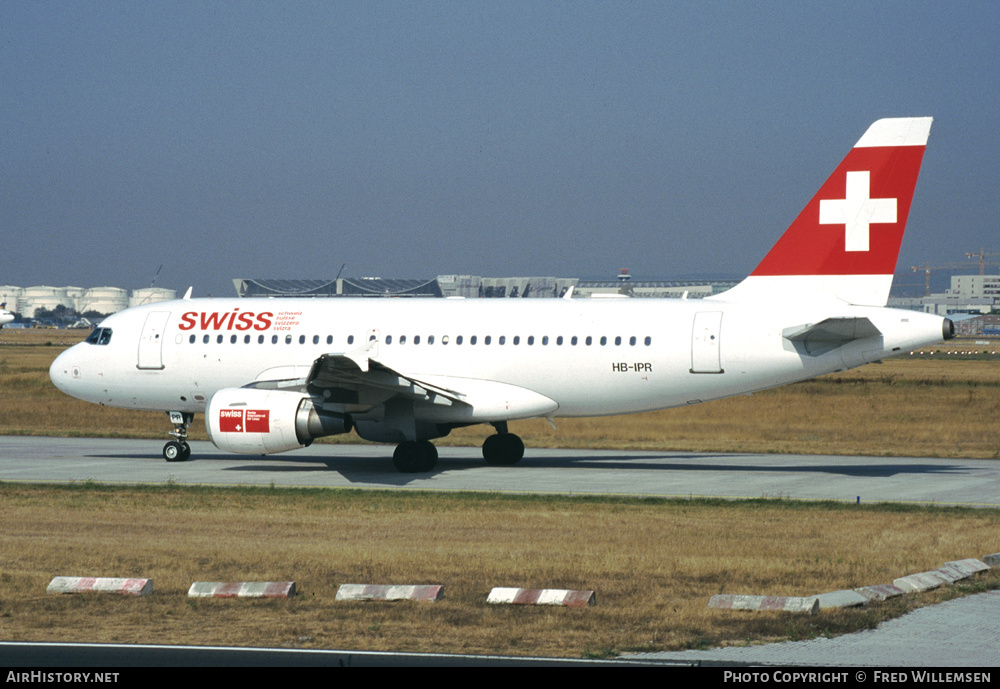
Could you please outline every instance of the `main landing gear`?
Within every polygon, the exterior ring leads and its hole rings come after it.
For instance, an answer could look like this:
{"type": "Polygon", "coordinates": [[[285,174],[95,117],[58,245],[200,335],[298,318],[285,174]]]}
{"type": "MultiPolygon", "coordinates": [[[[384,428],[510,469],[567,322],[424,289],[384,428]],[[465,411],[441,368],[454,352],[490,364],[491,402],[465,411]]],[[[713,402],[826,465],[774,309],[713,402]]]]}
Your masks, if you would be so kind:
{"type": "Polygon", "coordinates": [[[525,448],[523,441],[515,434],[507,432],[507,422],[494,422],[493,425],[497,431],[496,435],[489,436],[483,444],[482,450],[485,461],[489,464],[495,466],[511,466],[518,463],[523,457],[525,448]]]}
{"type": "MultiPolygon", "coordinates": [[[[494,466],[511,466],[518,463],[523,458],[525,447],[519,436],[508,432],[506,422],[497,422],[492,424],[497,429],[497,434],[488,437],[482,447],[483,456],[487,463],[494,466]]],[[[438,450],[429,440],[403,441],[398,444],[393,454],[393,463],[397,470],[403,473],[419,473],[431,471],[436,465],[438,457],[438,450]]]]}
{"type": "Polygon", "coordinates": [[[393,463],[397,470],[403,473],[417,473],[431,471],[437,463],[438,455],[436,447],[429,440],[418,440],[416,441],[404,441],[397,446],[393,454],[393,463]]]}
{"type": "Polygon", "coordinates": [[[174,430],[169,433],[177,439],[165,444],[163,448],[163,458],[169,462],[183,462],[190,458],[191,450],[187,442],[187,431],[194,418],[194,413],[168,412],[169,417],[174,426],[174,430]]]}

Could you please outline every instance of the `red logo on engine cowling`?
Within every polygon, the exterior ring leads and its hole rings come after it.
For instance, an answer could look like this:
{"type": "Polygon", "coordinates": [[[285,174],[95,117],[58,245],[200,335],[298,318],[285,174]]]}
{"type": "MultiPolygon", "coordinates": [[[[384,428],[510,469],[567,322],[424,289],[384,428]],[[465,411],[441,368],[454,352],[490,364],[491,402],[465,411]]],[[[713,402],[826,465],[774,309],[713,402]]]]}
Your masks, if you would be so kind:
{"type": "Polygon", "coordinates": [[[252,329],[261,331],[269,329],[272,325],[274,316],[273,312],[265,312],[257,313],[235,309],[228,312],[187,312],[181,315],[181,322],[178,327],[181,331],[191,330],[197,328],[201,330],[231,330],[244,331],[252,329]]]}
{"type": "Polygon", "coordinates": [[[238,432],[269,433],[269,410],[220,409],[219,414],[219,432],[238,432]]]}
{"type": "Polygon", "coordinates": [[[245,428],[246,432],[269,433],[269,410],[251,410],[247,409],[245,413],[245,428]]]}

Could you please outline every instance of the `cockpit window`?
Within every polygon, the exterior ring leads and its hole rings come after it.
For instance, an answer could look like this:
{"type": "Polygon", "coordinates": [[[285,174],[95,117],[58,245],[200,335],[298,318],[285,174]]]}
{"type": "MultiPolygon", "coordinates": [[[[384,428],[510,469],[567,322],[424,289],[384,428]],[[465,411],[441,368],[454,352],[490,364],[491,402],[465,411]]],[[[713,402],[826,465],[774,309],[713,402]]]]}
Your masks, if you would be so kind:
{"type": "Polygon", "coordinates": [[[85,341],[90,344],[103,345],[109,344],[112,334],[112,330],[109,328],[95,328],[85,341]]]}

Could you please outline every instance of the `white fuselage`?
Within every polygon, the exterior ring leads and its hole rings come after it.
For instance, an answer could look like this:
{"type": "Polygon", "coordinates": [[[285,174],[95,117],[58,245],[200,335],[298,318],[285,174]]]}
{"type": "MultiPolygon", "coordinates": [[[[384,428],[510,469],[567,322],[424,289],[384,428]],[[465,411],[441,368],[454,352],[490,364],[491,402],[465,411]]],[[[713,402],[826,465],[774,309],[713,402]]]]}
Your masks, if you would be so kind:
{"type": "Polygon", "coordinates": [[[783,306],[726,302],[724,294],[712,299],[350,299],[231,299],[180,300],[134,308],[109,317],[100,325],[112,332],[107,344],[80,343],[61,354],[51,366],[52,381],[67,394],[104,405],[149,410],[201,412],[217,390],[242,387],[257,381],[304,379],[318,357],[368,347],[368,356],[389,368],[445,386],[450,382],[474,391],[477,380],[514,386],[552,400],[557,408],[494,410],[472,421],[496,421],[533,416],[586,416],[623,414],[690,404],[764,389],[867,363],[942,339],[942,318],[910,311],[832,303],[783,306]],[[816,323],[826,318],[868,318],[883,334],[853,341],[820,355],[804,355],[783,334],[790,328],[816,323]]]}

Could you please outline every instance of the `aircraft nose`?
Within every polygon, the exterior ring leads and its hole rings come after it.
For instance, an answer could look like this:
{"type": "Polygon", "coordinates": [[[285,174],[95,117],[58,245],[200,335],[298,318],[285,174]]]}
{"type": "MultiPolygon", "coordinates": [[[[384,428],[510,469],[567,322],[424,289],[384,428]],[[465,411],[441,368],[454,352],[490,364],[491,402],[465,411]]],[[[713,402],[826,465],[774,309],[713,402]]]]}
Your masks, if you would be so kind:
{"type": "Polygon", "coordinates": [[[67,394],[73,395],[74,386],[72,381],[79,381],[81,374],[79,366],[72,363],[72,361],[75,357],[71,355],[72,348],[58,355],[50,366],[49,373],[50,381],[60,390],[67,394]]]}

